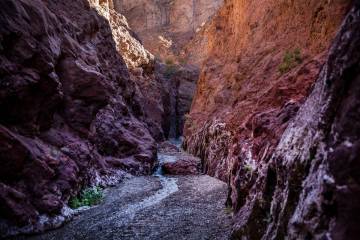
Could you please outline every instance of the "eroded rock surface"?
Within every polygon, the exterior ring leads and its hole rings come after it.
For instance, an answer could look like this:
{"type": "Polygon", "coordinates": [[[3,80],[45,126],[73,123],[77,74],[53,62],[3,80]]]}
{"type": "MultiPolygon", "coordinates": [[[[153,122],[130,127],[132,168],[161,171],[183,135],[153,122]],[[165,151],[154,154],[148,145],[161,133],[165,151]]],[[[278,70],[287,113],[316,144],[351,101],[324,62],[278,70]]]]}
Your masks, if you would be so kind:
{"type": "Polygon", "coordinates": [[[260,6],[258,1],[228,1],[213,23],[213,58],[209,58],[202,73],[190,116],[186,124],[186,148],[204,159],[204,171],[229,182],[230,189],[228,203],[235,209],[235,223],[232,239],[357,239],[359,235],[356,225],[359,221],[359,187],[358,174],[352,171],[359,168],[358,154],[359,124],[349,124],[359,118],[358,103],[360,98],[358,88],[360,55],[359,22],[359,3],[355,2],[350,14],[340,27],[343,14],[348,10],[349,2],[343,1],[330,4],[326,1],[315,1],[290,3],[283,1],[278,2],[268,1],[260,6]],[[300,48],[302,59],[285,71],[282,64],[293,57],[289,57],[294,48],[300,48]],[[337,31],[337,38],[332,39],[337,31]],[[327,47],[333,45],[328,52],[327,47]]]}
{"type": "MultiPolygon", "coordinates": [[[[90,184],[110,185],[124,178],[127,172],[138,175],[151,173],[156,159],[155,133],[148,127],[156,124],[147,118],[142,107],[144,99],[138,89],[138,84],[130,77],[134,74],[128,68],[142,66],[145,70],[151,63],[151,56],[136,39],[124,23],[120,24],[122,17],[108,12],[103,13],[100,7],[83,0],[72,1],[71,4],[62,1],[18,0],[6,0],[1,2],[0,15],[0,144],[0,197],[1,219],[8,223],[22,225],[33,225],[25,231],[40,231],[47,226],[38,225],[40,216],[50,218],[61,213],[69,198],[77,193],[82,186],[90,184]]],[[[8,233],[11,229],[1,223],[1,235],[8,233]]]]}
{"type": "MultiPolygon", "coordinates": [[[[311,0],[307,1],[227,1],[212,21],[206,23],[223,1],[173,1],[77,0],[70,3],[58,0],[2,0],[0,11],[0,236],[25,232],[35,232],[60,226],[75,213],[66,207],[67,201],[86,185],[112,185],[131,175],[150,174],[156,166],[156,140],[180,136],[186,118],[184,148],[202,159],[193,157],[168,144],[160,147],[159,157],[165,173],[176,175],[207,173],[229,183],[226,204],[234,209],[235,219],[231,239],[357,239],[359,235],[360,198],[359,159],[359,120],[360,5],[358,1],[311,0]],[[185,116],[190,106],[197,81],[198,68],[205,59],[191,113],[185,116]],[[160,62],[143,46],[142,41],[158,58],[166,61],[160,62]],[[352,2],[353,7],[343,24],[343,18],[350,8],[352,2]],[[130,18],[129,24],[121,12],[130,18]],[[131,30],[130,26],[134,27],[139,36],[131,30]]],[[[230,220],[222,213],[225,188],[223,183],[206,176],[193,176],[166,178],[160,176],[132,178],[118,188],[110,190],[105,204],[86,212],[64,228],[35,238],[88,238],[145,238],[224,239],[229,237],[230,220]]]]}
{"type": "Polygon", "coordinates": [[[184,115],[189,111],[198,76],[197,68],[185,67],[157,62],[152,54],[146,50],[137,34],[131,30],[125,17],[117,11],[113,1],[79,0],[68,3],[57,1],[24,0],[18,1],[6,0],[1,3],[0,18],[0,75],[1,79],[0,102],[0,153],[1,167],[0,188],[1,218],[0,231],[1,235],[15,234],[19,232],[35,232],[58,226],[71,218],[72,212],[65,207],[70,197],[76,195],[83,186],[90,185],[103,185],[114,184],[130,174],[136,175],[151,174],[154,168],[156,159],[156,140],[161,141],[170,136],[176,137],[181,135],[184,123],[184,115]]]}
{"type": "Polygon", "coordinates": [[[177,160],[174,162],[168,162],[163,164],[162,166],[164,174],[175,175],[196,175],[200,173],[201,171],[201,162],[199,158],[191,156],[179,156],[177,160]]]}
{"type": "Polygon", "coordinates": [[[204,159],[207,172],[226,181],[233,165],[240,157],[242,162],[250,166],[269,155],[275,148],[290,119],[294,117],[309,92],[318,75],[331,42],[335,35],[349,6],[349,1],[340,1],[333,4],[326,1],[316,1],[289,3],[285,1],[268,1],[264,3],[260,1],[228,1],[212,21],[207,33],[209,53],[201,73],[189,118],[185,127],[186,145],[188,150],[204,159]],[[286,56],[298,51],[299,62],[288,57],[284,60],[286,56]],[[288,67],[286,71],[282,70],[283,64],[288,67]]]}
{"type": "Polygon", "coordinates": [[[178,147],[172,143],[167,141],[160,144],[159,145],[158,157],[160,166],[159,172],[166,175],[199,175],[202,171],[201,161],[200,159],[189,154],[185,152],[179,148],[181,141],[178,140],[178,147]]]}
{"type": "MultiPolygon", "coordinates": [[[[211,18],[215,14],[222,4],[223,0],[162,0],[158,1],[140,0],[113,0],[115,10],[125,15],[129,22],[131,27],[138,33],[146,48],[151,52],[163,60],[169,59],[173,59],[178,62],[181,61],[189,61],[189,63],[196,63],[193,60],[184,56],[180,59],[182,49],[211,18]]],[[[198,48],[197,51],[202,52],[198,48]]]]}
{"type": "MultiPolygon", "coordinates": [[[[138,84],[137,92],[144,110],[145,118],[152,136],[157,140],[161,141],[165,138],[175,138],[182,135],[184,124],[184,117],[189,111],[195,91],[202,59],[187,61],[186,57],[189,53],[180,50],[186,45],[196,33],[196,29],[209,20],[221,4],[222,0],[200,1],[142,1],[106,0],[102,1],[93,0],[94,6],[100,6],[101,12],[110,21],[118,51],[122,54],[126,63],[130,70],[131,79],[138,84]]],[[[195,52],[202,52],[199,48],[195,52]]],[[[202,35],[197,37],[201,39],[202,35]]]]}

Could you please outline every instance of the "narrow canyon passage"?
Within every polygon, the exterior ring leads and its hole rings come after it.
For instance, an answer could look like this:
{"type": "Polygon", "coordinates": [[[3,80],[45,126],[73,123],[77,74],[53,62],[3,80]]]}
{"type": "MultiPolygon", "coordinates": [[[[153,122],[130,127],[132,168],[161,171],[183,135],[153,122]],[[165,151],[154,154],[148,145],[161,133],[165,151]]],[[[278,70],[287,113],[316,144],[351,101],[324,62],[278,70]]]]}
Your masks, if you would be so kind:
{"type": "Polygon", "coordinates": [[[264,240],[359,240],[360,233],[360,0],[71,0],[0,0],[0,239],[68,240],[89,239],[140,240],[144,239],[195,240],[201,239],[264,240]]]}
{"type": "MultiPolygon", "coordinates": [[[[230,234],[232,213],[224,205],[227,193],[227,187],[225,183],[206,175],[178,176],[163,175],[159,169],[153,176],[131,177],[115,187],[106,190],[104,202],[97,206],[84,211],[63,227],[38,236],[30,237],[28,239],[40,240],[59,239],[166,239],[228,239],[230,234]]],[[[171,153],[161,152],[159,156],[160,163],[173,162],[187,153],[180,153],[175,156],[171,153]]]]}

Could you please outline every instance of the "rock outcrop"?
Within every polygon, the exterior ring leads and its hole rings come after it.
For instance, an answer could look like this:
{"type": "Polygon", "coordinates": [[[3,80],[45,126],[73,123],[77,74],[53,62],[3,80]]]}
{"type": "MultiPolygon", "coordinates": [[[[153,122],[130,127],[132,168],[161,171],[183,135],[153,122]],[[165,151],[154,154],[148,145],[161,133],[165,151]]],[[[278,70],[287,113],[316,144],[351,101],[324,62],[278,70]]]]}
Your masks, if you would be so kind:
{"type": "Polygon", "coordinates": [[[360,2],[351,0],[265,1],[227,0],[221,8],[222,0],[179,1],[175,0],[75,0],[69,3],[59,0],[2,0],[0,11],[0,237],[21,232],[34,232],[59,226],[73,214],[66,203],[86,185],[113,185],[130,175],[150,175],[156,165],[157,151],[156,141],[177,137],[185,133],[184,148],[199,158],[192,157],[169,144],[162,144],[159,149],[164,172],[170,174],[197,174],[201,171],[227,182],[229,190],[226,204],[235,211],[232,239],[355,239],[359,236],[360,168],[360,113],[360,2]],[[198,84],[198,69],[205,59],[198,84]],[[191,101],[197,84],[196,97],[191,101]]]}
{"type": "Polygon", "coordinates": [[[144,114],[144,119],[152,136],[157,140],[162,140],[167,136],[169,131],[167,127],[170,123],[168,118],[169,112],[169,103],[172,96],[168,93],[171,89],[168,88],[166,79],[163,77],[164,73],[159,70],[159,65],[149,51],[145,49],[138,37],[130,28],[126,18],[114,10],[114,6],[112,0],[100,1],[93,0],[91,3],[96,10],[109,21],[114,41],[116,45],[116,49],[123,58],[129,71],[130,80],[136,84],[135,91],[141,105],[142,110],[144,114]]]}
{"type": "MultiPolygon", "coordinates": [[[[144,78],[157,84],[155,79],[147,76],[154,74],[153,67],[154,63],[152,55],[147,52],[128,27],[123,17],[114,12],[109,12],[97,3],[83,0],[78,0],[67,3],[57,0],[46,1],[34,0],[5,0],[1,2],[0,15],[0,201],[1,235],[9,233],[10,228],[2,228],[5,219],[6,223],[36,227],[26,231],[36,231],[46,227],[46,220],[61,213],[70,197],[76,195],[83,186],[90,184],[103,185],[115,183],[123,178],[127,172],[134,174],[151,174],[156,160],[156,147],[154,136],[162,134],[161,126],[156,128],[159,124],[145,114],[143,102],[148,101],[147,95],[141,94],[139,80],[144,78]],[[136,78],[135,72],[146,72],[143,77],[136,78]]],[[[58,224],[65,218],[58,218],[58,224]]]]}
{"type": "MultiPolygon", "coordinates": [[[[130,71],[130,76],[137,86],[137,94],[140,98],[149,128],[152,135],[156,140],[164,140],[164,138],[175,138],[181,136],[183,131],[185,114],[189,112],[199,73],[198,67],[179,61],[178,57],[174,57],[167,59],[154,59],[153,54],[157,54],[157,51],[150,47],[151,53],[142,45],[142,39],[143,33],[154,35],[167,33],[164,27],[163,18],[165,13],[159,13],[155,11],[166,10],[166,14],[171,14],[167,11],[179,11],[183,5],[179,4],[174,4],[167,1],[160,1],[156,3],[149,1],[119,1],[109,0],[99,1],[93,0],[93,5],[109,20],[112,30],[117,49],[123,57],[130,71]],[[146,23],[148,18],[153,21],[148,27],[144,22],[146,23]],[[129,26],[130,24],[134,26],[136,33],[131,30],[129,26]],[[127,19],[119,13],[123,13],[129,18],[127,19]],[[140,14],[140,12],[146,12],[146,15],[140,14]]],[[[198,22],[203,19],[211,17],[208,15],[214,12],[215,4],[196,3],[196,9],[205,5],[212,10],[206,9],[206,14],[198,14],[194,15],[194,21],[198,22]]],[[[173,19],[171,16],[171,31],[191,31],[189,26],[183,27],[179,18],[173,19]]],[[[184,40],[174,39],[174,45],[184,45],[189,39],[184,40]]],[[[145,41],[155,43],[154,41],[145,38],[145,41]]],[[[199,23],[193,23],[195,27],[199,23]]],[[[183,20],[186,16],[181,16],[183,20]]]]}
{"type": "MultiPolygon", "coordinates": [[[[134,56],[133,51],[127,51],[134,48],[133,43],[138,41],[124,41],[121,33],[118,49],[124,52],[124,59],[133,69],[134,75],[133,79],[139,88],[140,96],[148,101],[143,101],[145,114],[150,121],[152,135],[158,140],[166,138],[175,138],[181,136],[184,128],[185,116],[189,111],[199,75],[199,67],[204,59],[205,41],[203,30],[211,18],[222,4],[222,0],[200,1],[173,1],[165,0],[157,1],[139,0],[135,1],[123,0],[108,0],[99,2],[110,13],[116,12],[124,15],[130,24],[125,24],[123,19],[117,20],[110,16],[111,21],[122,22],[113,26],[118,26],[128,32],[129,26],[137,33],[129,36],[138,39],[141,46],[142,42],[147,50],[142,51],[134,56]],[[148,64],[152,62],[155,54],[155,64],[148,64]],[[151,52],[149,57],[147,49],[151,52]]],[[[141,49],[136,45],[134,49],[141,49]]]]}
{"type": "Polygon", "coordinates": [[[197,89],[185,131],[186,139],[185,144],[190,151],[202,157],[205,161],[207,172],[227,181],[232,162],[239,156],[250,166],[272,152],[290,119],[294,117],[300,106],[309,92],[318,75],[325,58],[330,43],[336,33],[349,4],[345,1],[330,4],[326,1],[316,1],[292,3],[269,1],[264,4],[257,1],[228,1],[218,14],[207,31],[209,54],[202,70],[197,89]]]}
{"type": "MultiPolygon", "coordinates": [[[[312,92],[300,109],[283,134],[277,147],[270,159],[253,174],[253,184],[257,189],[250,187],[247,197],[243,192],[236,192],[243,204],[236,218],[238,223],[235,227],[234,238],[240,238],[244,236],[260,236],[266,239],[280,239],[286,237],[290,239],[357,239],[360,233],[358,226],[359,220],[360,184],[358,171],[360,167],[359,155],[360,151],[359,139],[360,135],[359,114],[360,98],[359,89],[360,73],[359,69],[360,59],[360,4],[357,3],[345,20],[343,25],[330,50],[327,60],[322,69],[312,92]],[[256,223],[260,219],[264,219],[268,222],[262,225],[256,223]]],[[[232,185],[232,190],[244,189],[245,184],[232,185]]]]}
{"type": "Polygon", "coordinates": [[[166,64],[164,68],[161,68],[160,72],[165,76],[165,81],[164,86],[168,91],[170,98],[167,111],[168,113],[168,121],[167,119],[168,127],[168,132],[167,136],[170,138],[177,138],[183,135],[183,132],[185,120],[190,110],[194,94],[195,94],[199,72],[196,67],[188,66],[185,67],[183,66],[171,64],[166,64]]]}
{"type": "Polygon", "coordinates": [[[164,174],[175,175],[196,175],[200,173],[201,171],[201,164],[200,159],[192,156],[188,156],[184,155],[185,156],[181,156],[174,162],[168,162],[163,164],[162,167],[164,174]]]}
{"type": "MultiPolygon", "coordinates": [[[[317,78],[329,45],[340,24],[348,5],[346,2],[334,4],[329,4],[325,1],[311,1],[311,9],[308,3],[291,3],[268,1],[264,6],[256,1],[248,2],[240,1],[228,1],[211,24],[211,28],[208,32],[210,54],[202,70],[195,97],[185,130],[186,139],[185,144],[190,151],[202,157],[205,161],[207,172],[227,181],[231,163],[239,156],[248,159],[260,159],[272,152],[289,121],[295,114],[317,78]],[[279,71],[283,64],[287,69],[279,71]]],[[[253,161],[248,161],[247,165],[253,165],[253,161]]]]}
{"type": "Polygon", "coordinates": [[[286,1],[227,1],[212,23],[208,32],[210,54],[202,71],[197,91],[185,129],[185,148],[203,159],[205,172],[229,182],[229,197],[227,203],[233,207],[235,214],[234,239],[356,239],[359,233],[355,225],[358,221],[359,183],[358,176],[353,170],[359,168],[358,153],[359,130],[357,124],[350,125],[350,121],[355,121],[359,118],[358,103],[360,98],[357,87],[359,76],[359,2],[354,2],[355,6],[340,28],[344,15],[349,9],[350,1],[329,2],[325,1],[290,2],[286,1]],[[331,51],[327,50],[333,41],[331,51]],[[333,40],[340,27],[337,37],[333,40]]]}
{"type": "MultiPolygon", "coordinates": [[[[201,161],[200,159],[189,154],[185,152],[174,144],[170,142],[166,141],[158,145],[158,157],[160,161],[160,165],[158,171],[163,174],[170,175],[197,175],[201,173],[201,161]]],[[[179,141],[178,144],[182,144],[179,141]]]]}
{"type": "MultiPolygon", "coordinates": [[[[167,59],[172,59],[176,62],[183,62],[189,60],[194,64],[193,58],[188,58],[185,56],[180,57],[181,50],[211,18],[215,14],[222,4],[224,0],[159,0],[155,1],[143,0],[113,0],[115,10],[123,14],[129,21],[130,25],[139,36],[148,50],[164,61],[167,59]]],[[[197,51],[201,51],[199,48],[197,51]]]]}

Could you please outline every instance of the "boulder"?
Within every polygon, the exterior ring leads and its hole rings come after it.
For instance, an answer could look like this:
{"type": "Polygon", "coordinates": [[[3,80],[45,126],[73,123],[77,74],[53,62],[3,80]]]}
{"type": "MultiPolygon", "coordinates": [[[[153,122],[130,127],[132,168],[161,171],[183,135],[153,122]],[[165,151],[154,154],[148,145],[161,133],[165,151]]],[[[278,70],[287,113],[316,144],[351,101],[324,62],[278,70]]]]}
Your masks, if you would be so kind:
{"type": "Polygon", "coordinates": [[[196,175],[201,173],[201,162],[199,158],[184,154],[184,155],[178,157],[176,161],[174,162],[167,162],[162,165],[162,167],[164,174],[175,175],[196,175]]]}

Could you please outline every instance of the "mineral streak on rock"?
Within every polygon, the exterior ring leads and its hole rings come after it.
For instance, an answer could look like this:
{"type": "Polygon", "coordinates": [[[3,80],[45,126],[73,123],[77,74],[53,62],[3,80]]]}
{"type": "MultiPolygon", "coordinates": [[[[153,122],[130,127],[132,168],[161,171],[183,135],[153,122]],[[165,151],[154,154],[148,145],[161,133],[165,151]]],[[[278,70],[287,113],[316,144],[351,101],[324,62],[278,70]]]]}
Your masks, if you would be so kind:
{"type": "Polygon", "coordinates": [[[108,193],[103,204],[86,212],[64,228],[35,238],[76,238],[172,239],[180,237],[187,239],[353,239],[359,239],[360,206],[360,2],[348,0],[309,0],[303,1],[273,0],[72,0],[1,0],[0,7],[0,237],[22,233],[33,233],[59,227],[80,212],[67,208],[68,201],[87,185],[114,185],[127,179],[108,193]],[[156,145],[170,137],[177,138],[184,132],[185,138],[183,145],[188,154],[168,142],[156,145]],[[224,208],[225,201],[234,218],[233,226],[224,208]]]}
{"type": "Polygon", "coordinates": [[[326,1],[291,2],[281,1],[228,1],[214,20],[210,37],[210,55],[202,71],[197,92],[185,129],[185,148],[203,159],[205,172],[229,182],[229,197],[227,203],[236,211],[232,239],[358,239],[359,231],[356,226],[359,222],[359,174],[354,172],[359,168],[359,127],[357,123],[359,118],[359,82],[360,44],[359,32],[360,10],[359,1],[353,2],[352,10],[340,26],[344,15],[349,9],[349,1],[330,2],[326,1]]]}

